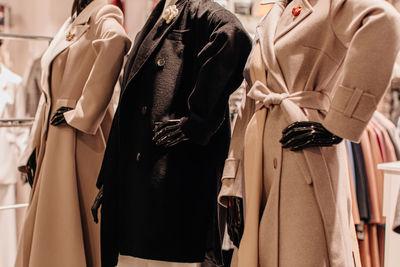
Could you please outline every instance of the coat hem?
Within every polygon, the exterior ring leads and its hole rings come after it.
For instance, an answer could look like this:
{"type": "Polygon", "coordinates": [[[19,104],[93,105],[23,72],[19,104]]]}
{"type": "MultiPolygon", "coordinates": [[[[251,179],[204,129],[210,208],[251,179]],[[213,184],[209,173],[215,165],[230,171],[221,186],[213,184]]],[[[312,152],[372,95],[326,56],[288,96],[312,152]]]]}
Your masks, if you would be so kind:
{"type": "Polygon", "coordinates": [[[149,255],[145,253],[141,253],[136,251],[130,250],[124,249],[126,250],[120,250],[119,254],[125,256],[129,256],[148,260],[163,261],[169,262],[184,263],[199,263],[204,262],[205,259],[203,255],[203,257],[184,257],[186,256],[181,257],[177,257],[171,256],[171,257],[156,255],[149,255]]]}

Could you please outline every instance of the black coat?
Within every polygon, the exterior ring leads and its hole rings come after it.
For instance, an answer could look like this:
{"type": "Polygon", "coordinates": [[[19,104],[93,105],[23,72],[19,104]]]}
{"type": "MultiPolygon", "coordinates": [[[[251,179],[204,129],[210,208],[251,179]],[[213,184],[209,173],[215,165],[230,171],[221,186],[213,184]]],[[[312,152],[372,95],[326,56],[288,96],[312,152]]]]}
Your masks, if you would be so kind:
{"type": "Polygon", "coordinates": [[[104,185],[101,228],[102,264],[107,267],[116,265],[118,253],[148,259],[178,262],[204,262],[206,252],[218,238],[215,234],[217,213],[217,191],[230,140],[230,124],[228,114],[228,97],[243,81],[242,71],[251,48],[250,38],[236,17],[224,8],[210,0],[180,0],[175,4],[180,13],[169,25],[163,19],[159,20],[166,0],[159,3],[138,35],[125,67],[120,102],[113,123],[97,187],[104,185]],[[154,121],[188,117],[183,129],[190,140],[169,149],[156,148],[152,141],[154,121]]]}

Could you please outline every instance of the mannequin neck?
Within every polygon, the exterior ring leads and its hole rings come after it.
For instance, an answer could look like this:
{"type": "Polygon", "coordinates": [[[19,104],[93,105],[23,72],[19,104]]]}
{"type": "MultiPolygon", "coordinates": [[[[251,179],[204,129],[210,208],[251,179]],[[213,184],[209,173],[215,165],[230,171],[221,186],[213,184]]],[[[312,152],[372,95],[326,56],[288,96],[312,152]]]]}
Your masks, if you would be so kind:
{"type": "Polygon", "coordinates": [[[77,10],[76,11],[78,16],[91,2],[95,1],[93,0],[82,0],[80,1],[79,2],[79,3],[77,7],[77,10]]]}

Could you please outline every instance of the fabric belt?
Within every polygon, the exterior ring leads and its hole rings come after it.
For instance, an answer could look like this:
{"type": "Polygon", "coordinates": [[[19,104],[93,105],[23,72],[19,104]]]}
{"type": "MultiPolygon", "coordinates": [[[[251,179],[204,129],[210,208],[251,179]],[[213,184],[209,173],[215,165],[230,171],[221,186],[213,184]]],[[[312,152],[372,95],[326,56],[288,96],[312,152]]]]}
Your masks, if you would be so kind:
{"type": "Polygon", "coordinates": [[[264,107],[269,108],[275,105],[281,105],[286,100],[290,101],[298,106],[298,107],[312,109],[321,111],[327,113],[331,102],[331,101],[328,95],[322,91],[301,91],[289,94],[290,93],[277,93],[273,92],[269,89],[264,84],[257,80],[253,85],[248,94],[249,97],[257,101],[256,110],[258,110],[264,107]]]}

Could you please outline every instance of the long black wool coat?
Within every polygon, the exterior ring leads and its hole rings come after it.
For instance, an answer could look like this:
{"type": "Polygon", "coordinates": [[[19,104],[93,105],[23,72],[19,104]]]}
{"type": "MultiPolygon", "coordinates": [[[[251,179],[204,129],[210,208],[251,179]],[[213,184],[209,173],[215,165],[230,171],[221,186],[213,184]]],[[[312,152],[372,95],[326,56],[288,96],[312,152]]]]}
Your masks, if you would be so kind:
{"type": "Polygon", "coordinates": [[[230,124],[228,114],[228,97],[243,81],[242,71],[251,48],[250,38],[241,24],[233,14],[211,0],[178,0],[176,4],[179,14],[168,24],[161,16],[165,0],[161,0],[153,11],[143,29],[138,35],[125,67],[120,101],[114,120],[97,186],[104,186],[101,226],[102,264],[107,267],[116,265],[118,253],[146,259],[179,262],[204,262],[206,252],[211,246],[217,213],[217,188],[222,172],[230,140],[230,124]],[[168,149],[156,147],[152,141],[154,122],[188,117],[183,129],[190,140],[168,149]]]}

